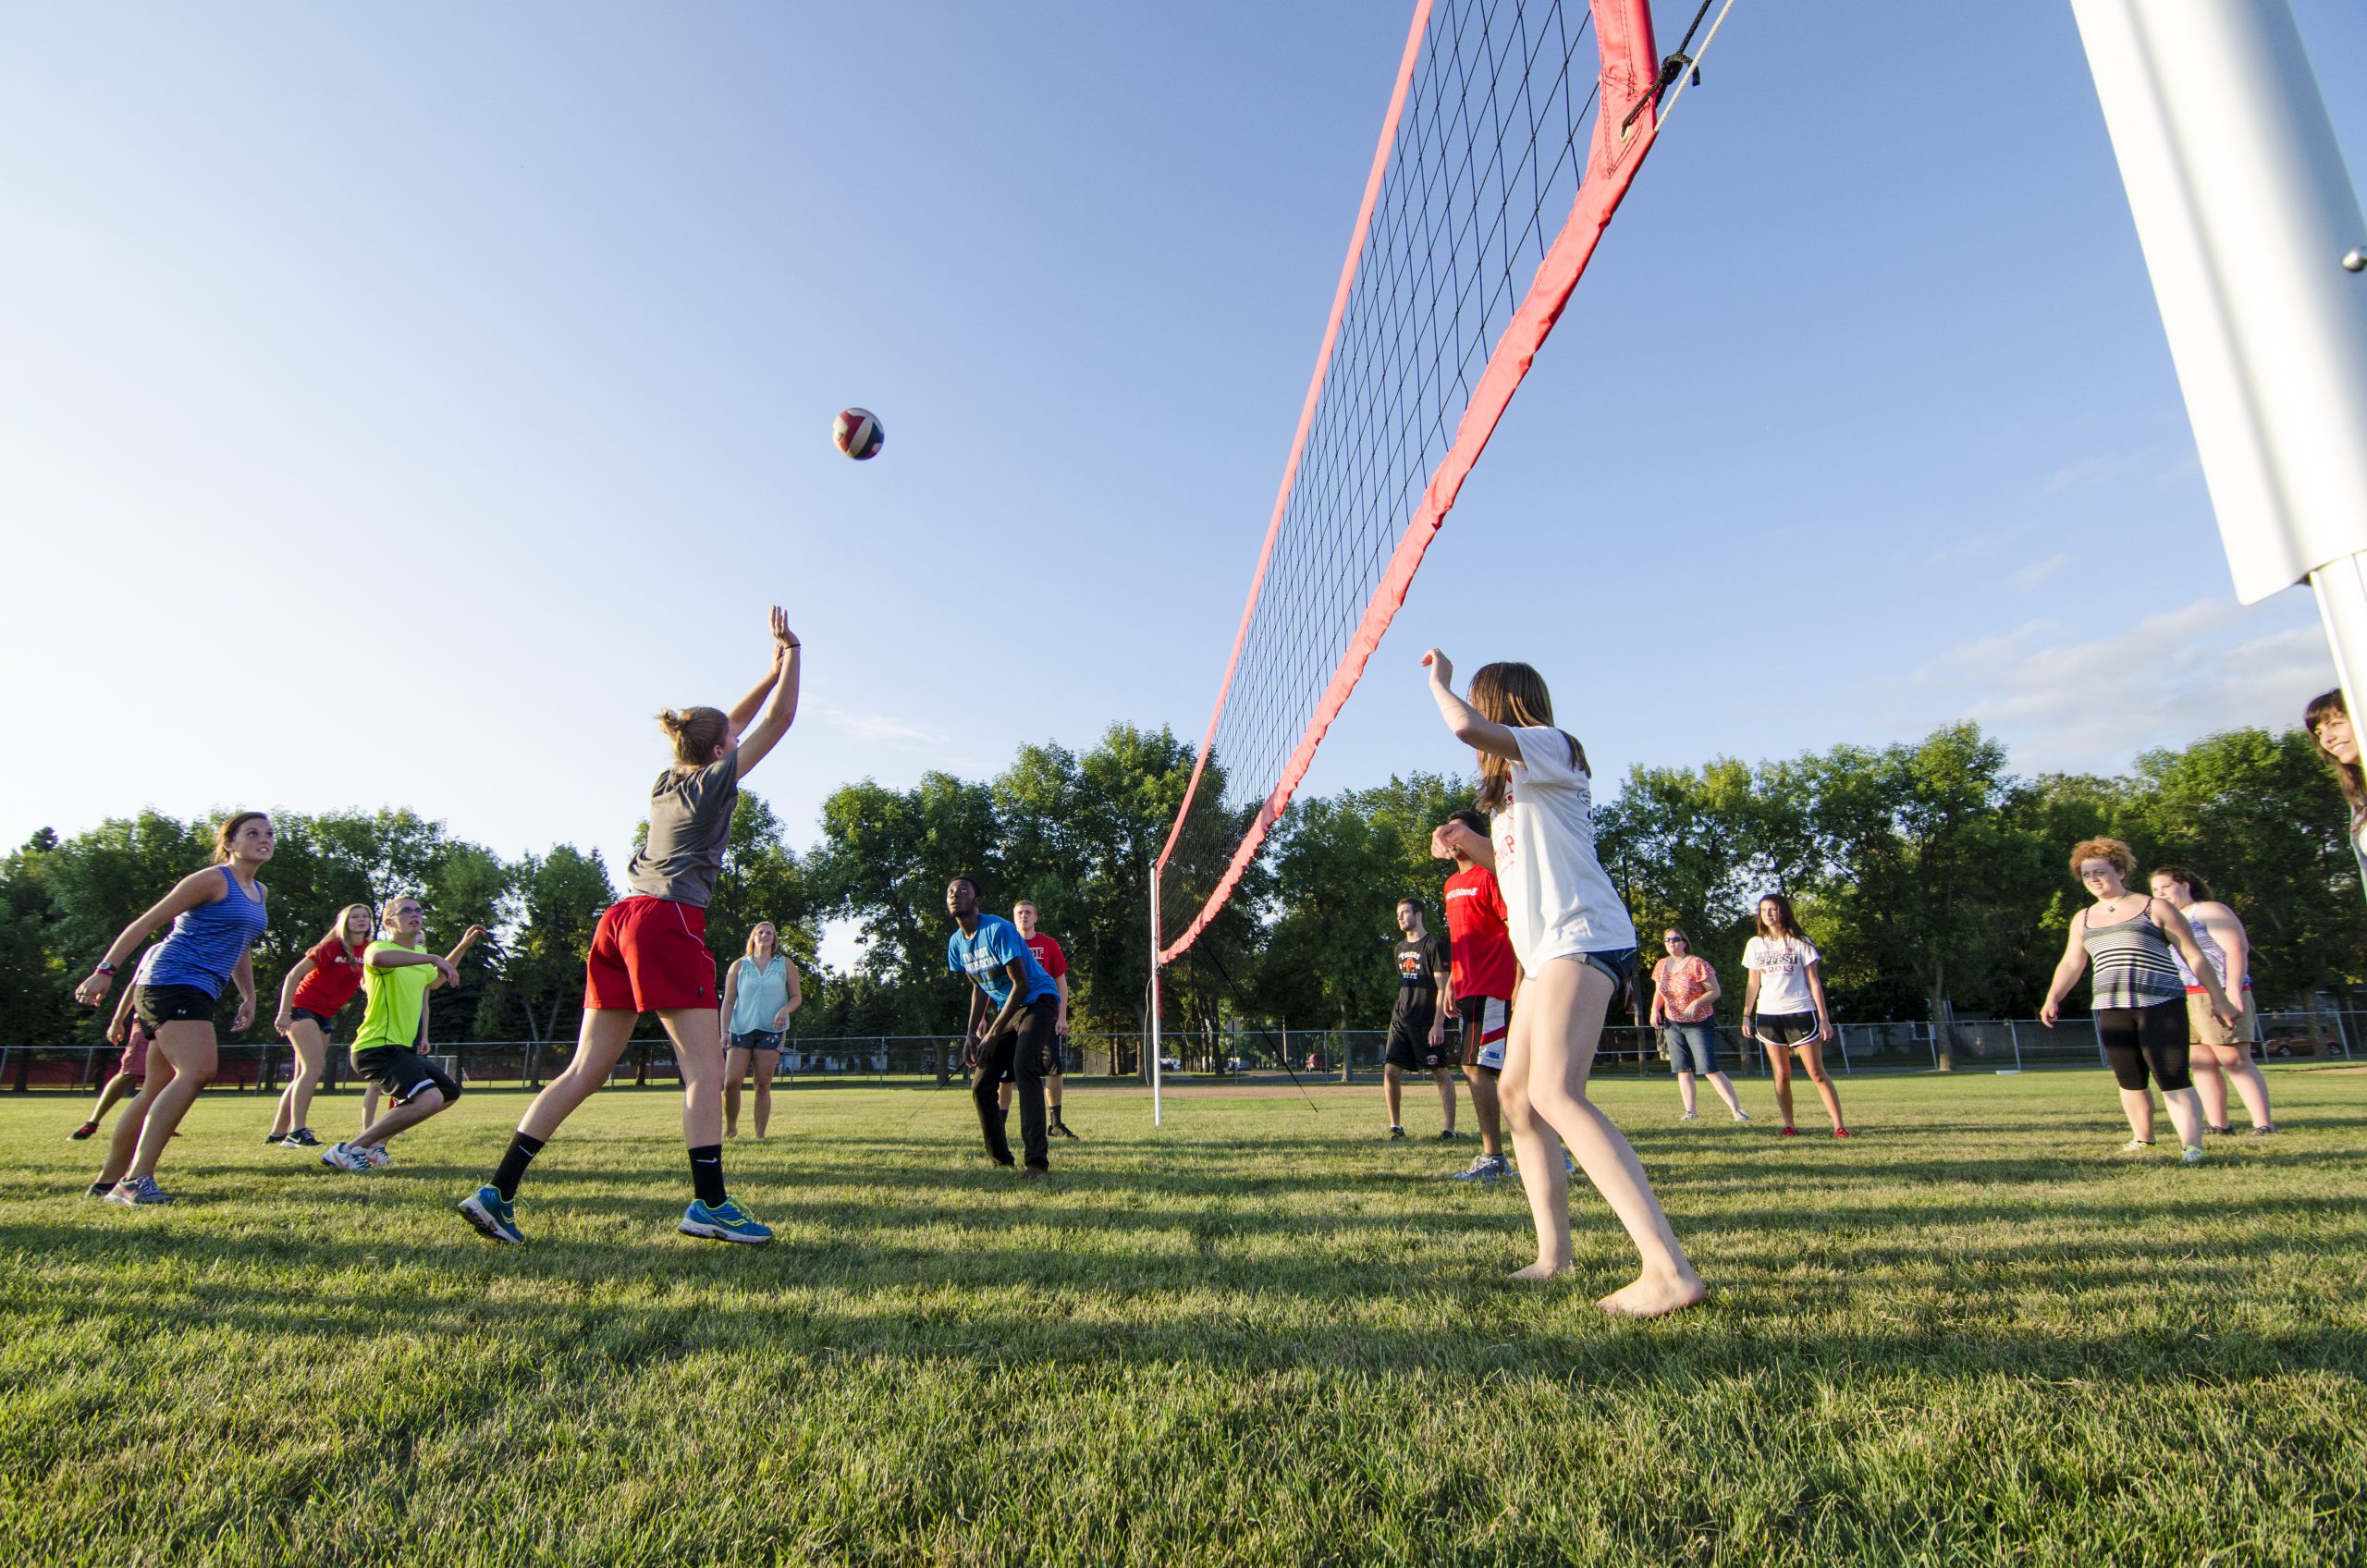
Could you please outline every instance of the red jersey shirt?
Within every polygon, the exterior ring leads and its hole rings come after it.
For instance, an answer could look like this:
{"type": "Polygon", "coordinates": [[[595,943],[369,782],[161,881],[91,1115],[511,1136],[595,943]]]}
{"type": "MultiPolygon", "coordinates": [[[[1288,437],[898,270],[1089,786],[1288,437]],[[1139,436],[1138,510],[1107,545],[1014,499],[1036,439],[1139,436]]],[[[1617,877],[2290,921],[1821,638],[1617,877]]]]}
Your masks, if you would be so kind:
{"type": "Polygon", "coordinates": [[[314,1011],[325,1017],[332,1017],[350,1000],[362,983],[363,969],[362,953],[346,947],[340,938],[332,937],[313,947],[306,955],[315,966],[298,986],[290,998],[290,1006],[314,1011]]]}
{"type": "Polygon", "coordinates": [[[1056,981],[1065,975],[1068,968],[1062,950],[1055,939],[1039,930],[1036,935],[1023,938],[1041,968],[1056,981]]]}
{"type": "Polygon", "coordinates": [[[1515,969],[1507,926],[1508,910],[1495,872],[1475,864],[1450,876],[1445,883],[1445,912],[1452,949],[1451,976],[1455,998],[1493,998],[1509,1000],[1513,994],[1515,969]]]}

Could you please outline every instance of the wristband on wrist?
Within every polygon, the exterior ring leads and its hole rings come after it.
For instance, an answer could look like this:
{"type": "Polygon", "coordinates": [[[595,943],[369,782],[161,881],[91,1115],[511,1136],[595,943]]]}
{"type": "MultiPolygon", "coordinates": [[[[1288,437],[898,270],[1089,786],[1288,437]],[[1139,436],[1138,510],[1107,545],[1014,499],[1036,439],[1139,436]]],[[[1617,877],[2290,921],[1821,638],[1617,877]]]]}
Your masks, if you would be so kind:
{"type": "Polygon", "coordinates": [[[102,960],[93,965],[92,974],[112,977],[117,974],[117,967],[102,960]]]}

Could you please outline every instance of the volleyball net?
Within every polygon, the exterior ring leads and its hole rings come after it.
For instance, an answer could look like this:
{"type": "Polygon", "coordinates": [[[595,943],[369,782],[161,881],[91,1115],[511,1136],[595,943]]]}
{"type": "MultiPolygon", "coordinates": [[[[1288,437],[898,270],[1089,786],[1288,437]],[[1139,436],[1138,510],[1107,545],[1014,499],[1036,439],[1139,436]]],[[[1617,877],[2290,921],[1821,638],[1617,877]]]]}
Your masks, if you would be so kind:
{"type": "Polygon", "coordinates": [[[1193,778],[1153,872],[1154,928],[1160,963],[1184,954],[1226,904],[1283,812],[1405,595],[1425,552],[1571,295],[1655,138],[1662,96],[1687,62],[1683,46],[1664,64],[1657,57],[1650,0],[1418,0],[1282,484],[1193,778]]]}

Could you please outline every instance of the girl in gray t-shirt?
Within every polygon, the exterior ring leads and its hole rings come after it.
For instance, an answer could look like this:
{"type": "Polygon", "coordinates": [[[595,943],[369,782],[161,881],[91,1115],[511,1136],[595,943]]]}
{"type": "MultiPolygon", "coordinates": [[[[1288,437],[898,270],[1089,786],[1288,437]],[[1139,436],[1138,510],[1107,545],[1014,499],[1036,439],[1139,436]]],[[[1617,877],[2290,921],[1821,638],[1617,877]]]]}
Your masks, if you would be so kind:
{"type": "Polygon", "coordinates": [[[479,1231],[498,1242],[520,1243],[511,1203],[528,1165],[571,1112],[608,1080],[642,1013],[656,1011],[671,1041],[685,1091],[684,1129],[695,1194],[678,1228],[684,1234],[728,1242],[767,1243],[773,1234],[728,1196],[721,1170],[721,1088],[724,1066],[714,958],[705,943],[705,911],[722,859],[740,780],[771,751],[794,721],[802,647],[777,606],[769,612],[774,658],[763,679],[729,712],[710,707],[665,710],[659,719],[672,741],[676,760],[651,788],[646,840],[626,869],[629,895],[604,913],[587,958],[585,1008],[575,1058],[530,1105],[493,1180],[462,1200],[458,1209],[479,1231]]]}

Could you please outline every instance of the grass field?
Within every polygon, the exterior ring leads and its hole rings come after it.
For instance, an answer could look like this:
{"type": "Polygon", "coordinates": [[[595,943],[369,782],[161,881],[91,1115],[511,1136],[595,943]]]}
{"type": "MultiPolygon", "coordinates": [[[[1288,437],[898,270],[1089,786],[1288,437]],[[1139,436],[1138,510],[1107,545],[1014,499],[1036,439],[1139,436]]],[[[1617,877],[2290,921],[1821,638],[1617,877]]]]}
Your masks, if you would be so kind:
{"type": "MultiPolygon", "coordinates": [[[[209,1096],[161,1173],[178,1205],[134,1212],[81,1198],[98,1147],[64,1141],[82,1100],[0,1098],[0,1562],[19,1563],[1531,1562],[2358,1563],[2367,1552],[2367,1074],[2272,1072],[2284,1134],[2214,1144],[2206,1167],[2126,1158],[2110,1081],[2099,1072],[1850,1081],[1843,1092],[1861,1140],[1774,1139],[1765,1084],[1743,1085],[1760,1125],[1676,1124],[1667,1080],[1603,1084],[1714,1292],[1705,1308],[1653,1324],[1602,1320],[1588,1302],[1628,1278],[1634,1259],[1598,1201],[1579,1197],[1576,1278],[1524,1287],[1504,1277],[1532,1256],[1517,1183],[1477,1189],[1441,1180],[1472,1151],[1421,1141],[1436,1100],[1408,1092],[1414,1143],[1380,1143],[1378,1094],[1171,1098],[1163,1133],[1131,1092],[1077,1093],[1052,1182],[1026,1190],[983,1162],[959,1092],[803,1088],[780,1096],[773,1141],[729,1147],[732,1190],[780,1231],[772,1248],[729,1248],[672,1234],[688,1186],[672,1096],[615,1090],[590,1104],[540,1158],[519,1203],[529,1248],[496,1248],[450,1213],[498,1154],[521,1097],[479,1094],[397,1145],[394,1170],[354,1177],[262,1145],[265,1101],[209,1096]]],[[[356,1100],[318,1103],[324,1134],[348,1127],[356,1100]]]]}

